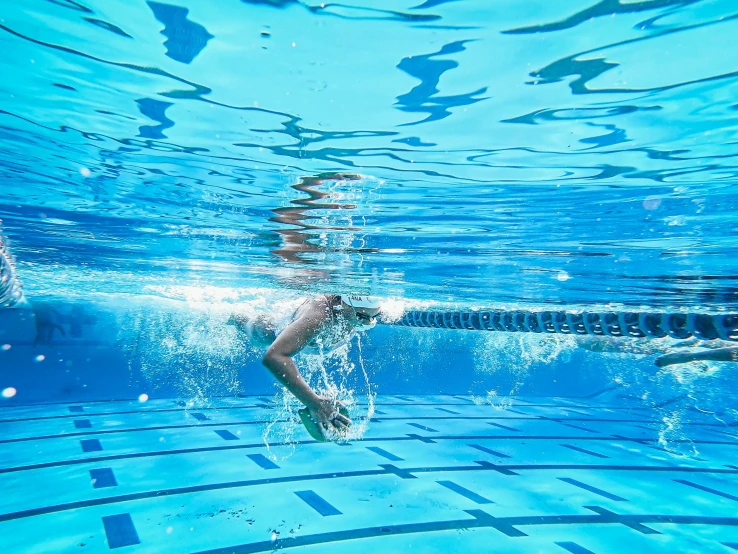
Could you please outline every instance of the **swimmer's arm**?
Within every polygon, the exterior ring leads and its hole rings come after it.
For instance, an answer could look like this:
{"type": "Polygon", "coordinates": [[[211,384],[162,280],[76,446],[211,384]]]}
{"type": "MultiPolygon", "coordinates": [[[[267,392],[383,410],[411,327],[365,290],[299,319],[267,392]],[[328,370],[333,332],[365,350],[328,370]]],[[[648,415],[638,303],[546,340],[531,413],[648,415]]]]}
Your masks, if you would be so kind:
{"type": "Polygon", "coordinates": [[[717,361],[738,362],[738,347],[730,347],[698,352],[681,352],[663,355],[655,360],[655,364],[660,367],[697,361],[717,361]]]}
{"type": "Polygon", "coordinates": [[[297,320],[288,326],[268,349],[263,359],[263,364],[298,400],[308,407],[318,405],[321,399],[309,386],[301,376],[291,357],[298,352],[323,328],[328,321],[329,317],[327,313],[318,307],[311,307],[297,320]]]}

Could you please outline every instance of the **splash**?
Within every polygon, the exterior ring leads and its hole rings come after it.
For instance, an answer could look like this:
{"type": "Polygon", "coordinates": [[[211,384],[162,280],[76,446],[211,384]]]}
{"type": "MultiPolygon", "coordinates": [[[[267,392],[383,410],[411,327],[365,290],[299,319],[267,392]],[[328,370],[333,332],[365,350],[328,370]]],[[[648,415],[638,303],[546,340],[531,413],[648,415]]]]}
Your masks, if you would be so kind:
{"type": "Polygon", "coordinates": [[[138,374],[150,386],[152,391],[174,389],[179,397],[188,399],[192,406],[206,405],[215,396],[234,395],[240,391],[239,370],[244,364],[256,360],[257,352],[239,337],[235,328],[227,323],[230,310],[222,304],[203,304],[197,309],[180,301],[160,300],[156,302],[139,303],[129,302],[127,307],[116,310],[117,342],[127,355],[132,379],[138,374]]]}
{"type": "Polygon", "coordinates": [[[495,376],[506,383],[486,391],[486,395],[472,395],[472,400],[477,404],[487,404],[499,409],[508,409],[512,404],[512,397],[518,394],[535,366],[541,364],[551,364],[576,348],[576,338],[566,335],[512,334],[488,332],[475,334],[473,348],[476,372],[482,374],[486,377],[495,376]]]}
{"type": "MultiPolygon", "coordinates": [[[[376,392],[373,391],[364,363],[360,335],[357,334],[356,339],[358,357],[357,364],[349,359],[351,342],[329,352],[313,354],[301,353],[295,357],[295,362],[306,382],[320,395],[341,403],[348,409],[353,423],[347,433],[329,433],[328,438],[333,441],[344,442],[362,439],[368,430],[369,423],[374,413],[376,392]]],[[[272,458],[284,460],[295,452],[296,448],[307,436],[296,412],[304,406],[294,396],[282,387],[273,399],[274,410],[264,430],[262,437],[272,458]],[[276,446],[282,447],[275,451],[276,446]]]]}
{"type": "Polygon", "coordinates": [[[662,423],[658,433],[658,443],[669,453],[674,456],[699,456],[699,451],[695,444],[684,431],[682,424],[682,420],[684,416],[684,409],[678,409],[667,412],[661,419],[662,423]]]}

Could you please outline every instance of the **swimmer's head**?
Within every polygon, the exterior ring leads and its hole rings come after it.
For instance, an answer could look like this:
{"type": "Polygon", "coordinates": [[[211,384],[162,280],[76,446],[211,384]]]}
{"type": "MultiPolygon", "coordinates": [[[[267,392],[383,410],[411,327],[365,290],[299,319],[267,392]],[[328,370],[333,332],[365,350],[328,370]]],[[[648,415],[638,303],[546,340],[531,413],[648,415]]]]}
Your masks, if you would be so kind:
{"type": "Polygon", "coordinates": [[[357,318],[365,325],[370,325],[374,323],[380,311],[380,306],[379,299],[370,296],[352,295],[341,295],[341,302],[352,308],[356,314],[357,318]]]}

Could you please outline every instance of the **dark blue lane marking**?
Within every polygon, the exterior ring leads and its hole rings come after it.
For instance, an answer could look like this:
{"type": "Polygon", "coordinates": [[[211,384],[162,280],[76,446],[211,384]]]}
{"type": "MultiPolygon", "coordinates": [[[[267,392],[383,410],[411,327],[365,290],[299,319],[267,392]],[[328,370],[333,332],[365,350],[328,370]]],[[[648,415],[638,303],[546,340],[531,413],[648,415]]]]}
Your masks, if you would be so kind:
{"type": "Polygon", "coordinates": [[[708,431],[711,431],[716,434],[721,436],[725,436],[729,437],[733,439],[738,439],[738,435],[736,435],[722,431],[714,429],[708,429],[708,431]]]}
{"type": "Polygon", "coordinates": [[[595,553],[583,547],[576,543],[572,542],[555,542],[556,545],[566,550],[572,554],[595,554],[595,553]]]}
{"type": "MultiPolygon", "coordinates": [[[[661,533],[644,525],[640,523],[636,522],[623,521],[622,523],[626,526],[643,534],[661,534],[661,533]]],[[[617,517],[617,514],[611,511],[601,507],[597,506],[585,506],[583,507],[590,510],[600,515],[613,516],[617,517]]]]}
{"type": "MultiPolygon", "coordinates": [[[[425,443],[434,444],[436,443],[436,441],[427,437],[423,437],[419,435],[415,434],[407,434],[406,436],[420,441],[425,443]]],[[[0,472],[1,474],[1,469],[0,472]]]]}
{"type": "Polygon", "coordinates": [[[666,400],[654,405],[653,407],[656,408],[661,408],[666,406],[677,402],[685,398],[689,397],[689,393],[685,393],[666,400]]]}
{"type": "Polygon", "coordinates": [[[227,430],[214,430],[215,433],[225,440],[231,441],[236,440],[240,440],[239,437],[227,430]]]}
{"type": "Polygon", "coordinates": [[[633,427],[638,428],[651,432],[655,432],[655,429],[648,427],[647,427],[640,425],[633,425],[633,427]]]}
{"type": "MultiPolygon", "coordinates": [[[[450,397],[455,398],[456,398],[465,402],[467,402],[471,404],[474,404],[474,401],[469,398],[462,395],[449,395],[450,397]]],[[[446,404],[449,405],[454,405],[452,404],[446,404]]]]}
{"type": "Polygon", "coordinates": [[[267,470],[279,469],[279,466],[265,456],[261,454],[249,454],[246,456],[255,463],[264,469],[267,470]]]}
{"type": "Polygon", "coordinates": [[[379,467],[383,468],[388,473],[394,474],[403,479],[416,479],[417,477],[413,475],[411,471],[403,468],[399,468],[391,464],[379,464],[379,467]]]}
{"type": "Polygon", "coordinates": [[[492,527],[510,537],[524,537],[529,535],[517,529],[513,525],[506,523],[500,518],[495,517],[481,510],[463,510],[469,514],[476,518],[479,522],[485,526],[492,527]]]}
{"type": "MultiPolygon", "coordinates": [[[[214,452],[226,450],[263,448],[265,443],[233,444],[218,446],[140,452],[96,457],[71,459],[10,467],[0,468],[0,474],[31,470],[125,459],[146,458],[194,453],[214,452]]],[[[728,469],[713,467],[699,467],[623,465],[559,464],[509,464],[504,466],[510,469],[565,470],[610,470],[627,471],[725,474],[738,475],[738,466],[728,469]]],[[[584,440],[603,441],[604,437],[593,437],[589,439],[585,437],[559,436],[524,436],[476,435],[458,436],[438,436],[437,440],[497,440],[501,439],[540,440],[584,440]]],[[[407,434],[403,436],[369,438],[363,439],[363,443],[378,442],[383,443],[395,441],[399,442],[413,440],[435,444],[436,440],[414,434],[407,434]]],[[[316,441],[310,440],[272,443],[272,446],[314,445],[316,441]]],[[[625,441],[640,443],[637,439],[620,438],[625,441]]],[[[733,443],[716,442],[711,444],[733,445],[733,443]]],[[[696,444],[705,444],[705,442],[692,441],[696,444]]]]}
{"type": "Polygon", "coordinates": [[[604,459],[608,459],[611,457],[601,454],[585,449],[578,447],[574,445],[564,444],[559,445],[568,449],[586,454],[599,458],[604,459]]]}
{"type": "Polygon", "coordinates": [[[673,481],[707,492],[728,499],[735,501],[738,501],[738,496],[733,495],[720,491],[701,485],[685,480],[676,479],[673,481]]]}
{"type": "Polygon", "coordinates": [[[603,490],[579,481],[569,478],[557,478],[560,480],[593,493],[604,497],[614,501],[629,501],[626,499],[615,495],[603,490]]]}
{"type": "Polygon", "coordinates": [[[84,408],[81,406],[69,406],[69,412],[72,413],[82,413],[84,412],[84,408]]]}
{"type": "Polygon", "coordinates": [[[738,551],[738,542],[724,542],[723,545],[734,550],[738,551]]]}
{"type": "Polygon", "coordinates": [[[375,413],[379,415],[386,415],[386,412],[384,412],[380,410],[375,409],[374,412],[375,413]]]}
{"type": "MultiPolygon", "coordinates": [[[[183,429],[195,427],[204,427],[246,425],[263,425],[264,421],[234,421],[232,422],[210,423],[200,423],[176,425],[163,425],[138,428],[132,428],[97,430],[89,432],[69,433],[63,433],[54,435],[50,435],[9,439],[0,440],[0,444],[16,442],[23,442],[74,437],[79,436],[106,434],[135,433],[136,432],[157,430],[170,429],[183,429]]],[[[273,422],[287,422],[287,419],[278,419],[273,422]]]]}
{"type": "Polygon", "coordinates": [[[569,413],[573,413],[584,416],[591,417],[591,414],[589,413],[585,413],[581,411],[567,408],[564,408],[564,412],[565,411],[569,413]]]}
{"type": "Polygon", "coordinates": [[[199,421],[202,421],[209,420],[209,417],[204,414],[200,413],[190,413],[190,415],[194,418],[199,421]]]}
{"type": "MultiPolygon", "coordinates": [[[[524,415],[530,417],[531,415],[532,414],[522,412],[509,408],[506,411],[513,413],[515,413],[520,415],[524,415]]],[[[528,407],[527,405],[526,407],[528,407]]]]}
{"type": "Polygon", "coordinates": [[[510,458],[510,456],[494,450],[488,448],[481,445],[473,444],[468,444],[468,446],[489,454],[502,458],[510,458]]]}
{"type": "Polygon", "coordinates": [[[89,452],[102,451],[103,447],[98,439],[88,439],[82,440],[80,442],[83,452],[89,452]]]}
{"type": "Polygon", "coordinates": [[[140,540],[137,533],[129,512],[110,516],[104,516],[102,519],[109,547],[111,549],[140,544],[140,540]]]}
{"type": "Polygon", "coordinates": [[[497,471],[503,475],[507,475],[514,476],[519,474],[511,470],[504,467],[499,466],[496,464],[486,461],[475,461],[475,463],[486,469],[491,469],[497,471]]]}
{"type": "Polygon", "coordinates": [[[444,480],[442,481],[437,481],[437,483],[460,495],[465,497],[470,500],[478,504],[494,504],[494,502],[463,487],[451,481],[444,480]]]}
{"type": "Polygon", "coordinates": [[[394,397],[404,401],[409,402],[414,402],[414,400],[403,396],[396,396],[394,397]]]}
{"type": "Polygon", "coordinates": [[[626,385],[623,383],[618,383],[586,396],[582,397],[583,398],[587,399],[592,398],[594,398],[603,394],[610,391],[618,389],[626,385]]]}
{"type": "Polygon", "coordinates": [[[184,407],[186,406],[186,404],[185,402],[181,400],[178,400],[174,402],[177,406],[184,407]]]}
{"type": "Polygon", "coordinates": [[[434,433],[438,432],[437,430],[415,423],[407,423],[407,425],[412,426],[421,430],[423,430],[427,432],[434,432],[434,433]]]}
{"type": "MultiPolygon", "coordinates": [[[[113,412],[91,413],[86,413],[82,408],[82,412],[91,417],[100,417],[116,415],[142,414],[157,413],[170,413],[174,412],[181,413],[189,413],[185,410],[177,408],[170,409],[156,409],[130,410],[113,412]]],[[[32,421],[56,419],[64,419],[76,416],[73,415],[57,415],[55,416],[44,416],[24,418],[0,420],[0,423],[25,422],[32,421]]],[[[250,409],[254,409],[255,406],[250,405],[248,406],[239,406],[217,407],[210,408],[206,407],[199,408],[200,410],[223,411],[250,409]]]]}
{"type": "Polygon", "coordinates": [[[450,410],[443,408],[436,408],[436,410],[451,414],[458,415],[460,415],[460,413],[452,410],[450,410]]]}
{"type": "MultiPolygon", "coordinates": [[[[383,476],[401,471],[392,465],[380,469],[279,477],[215,483],[157,490],[91,499],[0,514],[0,522],[85,508],[110,505],[125,502],[206,492],[275,484],[341,479],[346,478],[383,476]]],[[[597,516],[597,521],[591,521],[589,516],[551,516],[552,523],[559,524],[567,523],[566,518],[572,517],[571,523],[647,523],[700,524],[738,526],[738,518],[722,518],[695,516],[676,516],[634,515],[622,516],[617,514],[609,516],[597,516]]],[[[500,467],[484,462],[476,462],[479,466],[458,466],[411,468],[402,470],[406,473],[419,472],[427,473],[442,472],[502,470],[511,467],[518,469],[546,469],[561,470],[562,466],[533,466],[519,465],[500,467]]],[[[601,469],[646,471],[653,468],[642,466],[585,466],[581,465],[566,468],[573,470],[601,469]]],[[[671,472],[678,472],[684,468],[672,466],[664,466],[656,469],[671,472]]],[[[738,472],[727,470],[709,470],[709,472],[734,475],[738,472]]],[[[539,524],[546,524],[547,520],[545,516],[539,524]]],[[[253,446],[263,448],[263,443],[253,446]]]]}
{"type": "MultiPolygon", "coordinates": [[[[106,416],[115,415],[152,413],[181,412],[187,412],[178,408],[166,409],[158,409],[149,408],[143,409],[96,413],[88,413],[89,416],[106,416]]],[[[3,419],[0,423],[22,422],[55,419],[63,419],[73,417],[73,415],[55,415],[51,416],[40,416],[23,418],[3,419]]],[[[203,411],[207,410],[212,411],[224,411],[248,409],[253,409],[257,406],[251,405],[245,406],[233,406],[205,407],[197,408],[203,411]]],[[[460,404],[426,403],[415,403],[414,406],[431,406],[436,407],[440,405],[453,406],[460,406],[460,404]]],[[[699,427],[711,427],[718,426],[724,428],[723,424],[686,423],[686,425],[693,425],[699,427]]],[[[408,404],[402,403],[382,403],[377,406],[405,406],[408,404]]],[[[629,408],[613,408],[613,410],[641,411],[645,409],[629,408]]],[[[641,420],[614,420],[608,419],[601,421],[624,422],[635,422],[641,420]]],[[[525,414],[519,413],[527,417],[521,419],[534,419],[541,416],[534,416],[530,414],[525,414]]],[[[550,405],[533,405],[550,408],[558,406],[550,405]]],[[[695,444],[701,444],[705,441],[691,441],[695,444]]],[[[583,421],[600,421],[589,418],[583,421]]],[[[104,401],[88,401],[89,403],[102,402],[104,401]]],[[[658,423],[656,422],[644,421],[647,423],[658,423]]],[[[4,410],[0,407],[0,413],[4,410]]],[[[53,403],[49,405],[58,405],[53,403]]]]}
{"type": "Polygon", "coordinates": [[[381,537],[478,528],[493,528],[512,537],[522,537],[527,536],[513,526],[605,524],[621,524],[635,521],[649,523],[725,525],[738,526],[738,518],[693,516],[649,515],[622,515],[608,516],[568,515],[505,517],[496,518],[481,510],[464,510],[475,519],[446,520],[351,529],[330,532],[249,543],[203,551],[196,554],[248,554],[277,551],[283,549],[381,537]]]}
{"type": "MultiPolygon", "coordinates": [[[[625,440],[639,444],[644,446],[647,448],[671,454],[671,451],[666,449],[665,447],[650,445],[649,442],[652,442],[656,439],[643,439],[627,438],[617,434],[612,434],[611,436],[618,439],[625,440]]],[[[707,462],[707,460],[698,457],[694,457],[693,460],[704,462],[707,462]]],[[[725,443],[732,446],[733,443],[725,443]]]]}
{"type": "Polygon", "coordinates": [[[294,493],[312,508],[317,511],[320,515],[325,516],[342,515],[342,513],[312,490],[307,490],[303,491],[297,491],[294,493]]]}
{"type": "Polygon", "coordinates": [[[88,419],[81,419],[79,420],[74,420],[74,425],[76,429],[80,429],[91,428],[92,426],[91,421],[88,419]]]}
{"type": "Polygon", "coordinates": [[[504,429],[510,431],[519,432],[519,429],[517,429],[503,425],[497,423],[491,422],[487,422],[487,425],[493,426],[504,429]]]}
{"type": "Polygon", "coordinates": [[[90,476],[93,484],[93,488],[97,489],[100,488],[114,487],[118,485],[113,472],[111,468],[90,469],[90,476]]]}
{"type": "MultiPolygon", "coordinates": [[[[599,431],[594,430],[579,426],[559,421],[556,422],[560,424],[571,428],[572,428],[592,433],[599,433],[599,431]]],[[[557,420],[553,420],[551,421],[555,421],[557,420]]]]}
{"type": "Polygon", "coordinates": [[[369,450],[391,461],[404,461],[403,459],[379,447],[371,446],[373,447],[365,447],[369,450]]]}

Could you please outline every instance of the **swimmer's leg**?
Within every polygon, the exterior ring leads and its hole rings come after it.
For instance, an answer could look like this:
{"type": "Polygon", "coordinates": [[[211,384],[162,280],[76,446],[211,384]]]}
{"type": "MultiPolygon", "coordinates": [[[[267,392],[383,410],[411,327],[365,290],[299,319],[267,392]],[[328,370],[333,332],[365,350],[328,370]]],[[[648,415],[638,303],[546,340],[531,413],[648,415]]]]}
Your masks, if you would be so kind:
{"type": "Polygon", "coordinates": [[[227,323],[231,325],[235,325],[237,329],[245,335],[253,346],[259,348],[268,348],[276,339],[276,326],[272,320],[266,316],[260,315],[252,318],[242,315],[232,314],[227,323]]]}
{"type": "Polygon", "coordinates": [[[723,348],[698,352],[681,352],[662,355],[655,360],[655,364],[660,367],[671,365],[687,363],[695,361],[711,361],[738,362],[738,347],[723,348]]]}

